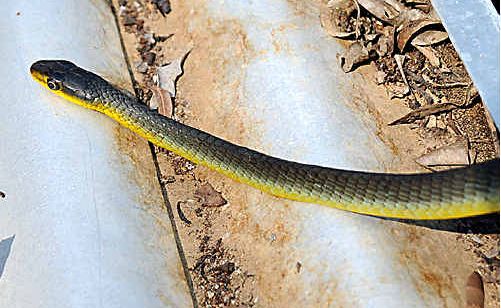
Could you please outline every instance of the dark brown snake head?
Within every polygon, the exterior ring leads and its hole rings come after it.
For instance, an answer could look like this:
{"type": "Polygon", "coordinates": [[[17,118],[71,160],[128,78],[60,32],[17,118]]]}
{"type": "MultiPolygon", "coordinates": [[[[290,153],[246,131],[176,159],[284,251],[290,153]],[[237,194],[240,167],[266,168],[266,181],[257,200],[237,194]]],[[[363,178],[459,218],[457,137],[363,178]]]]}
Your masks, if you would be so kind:
{"type": "Polygon", "coordinates": [[[103,91],[110,87],[109,83],[99,76],[91,72],[85,70],[81,68],[69,61],[63,60],[40,60],[31,65],[30,72],[34,79],[48,89],[58,95],[73,102],[91,109],[96,109],[100,103],[98,98],[103,91]]]}

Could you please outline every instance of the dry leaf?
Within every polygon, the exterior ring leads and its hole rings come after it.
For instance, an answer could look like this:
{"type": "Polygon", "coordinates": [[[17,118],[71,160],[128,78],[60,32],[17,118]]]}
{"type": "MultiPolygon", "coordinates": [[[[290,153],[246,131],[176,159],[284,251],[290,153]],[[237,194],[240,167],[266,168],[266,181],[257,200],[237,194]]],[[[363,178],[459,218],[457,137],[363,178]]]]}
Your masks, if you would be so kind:
{"type": "Polygon", "coordinates": [[[222,197],[221,193],[215,190],[211,184],[207,183],[199,187],[195,192],[195,197],[201,199],[202,203],[203,206],[212,207],[218,207],[227,204],[227,201],[222,197]]]}
{"type": "Polygon", "coordinates": [[[149,88],[152,90],[153,94],[150,100],[149,105],[150,109],[156,109],[161,114],[168,117],[172,117],[174,108],[172,99],[169,93],[165,90],[156,86],[149,88]]]}
{"type": "Polygon", "coordinates": [[[161,67],[159,67],[157,71],[158,81],[159,86],[170,94],[170,96],[175,97],[176,95],[176,83],[177,79],[183,72],[182,66],[185,60],[189,53],[190,52],[186,52],[183,56],[176,59],[170,63],[161,67]]]}
{"type": "Polygon", "coordinates": [[[436,88],[445,88],[464,87],[468,87],[472,84],[471,83],[467,82],[456,82],[438,83],[434,82],[428,75],[424,74],[421,75],[425,82],[436,88]]]}
{"type": "Polygon", "coordinates": [[[412,44],[413,46],[425,56],[432,66],[439,67],[440,67],[440,60],[436,54],[433,48],[429,46],[420,46],[412,44]]]}
{"type": "Polygon", "coordinates": [[[342,68],[344,72],[349,72],[355,69],[356,67],[370,59],[369,52],[360,42],[356,42],[351,44],[344,54],[340,58],[342,68]]]}
{"type": "Polygon", "coordinates": [[[390,123],[389,125],[406,124],[412,123],[417,120],[425,118],[428,116],[437,114],[453,110],[459,108],[463,107],[467,107],[467,105],[461,106],[455,105],[451,103],[440,103],[442,104],[429,105],[421,107],[410,112],[404,116],[390,123]]]}
{"type": "Polygon", "coordinates": [[[429,95],[429,93],[425,90],[424,90],[417,86],[414,86],[413,89],[413,95],[415,99],[418,104],[418,106],[422,106],[429,105],[434,103],[433,97],[429,95]]]}
{"type": "Polygon", "coordinates": [[[401,2],[401,0],[385,0],[385,3],[393,7],[396,11],[401,12],[407,9],[406,8],[401,2]]]}
{"type": "Polygon", "coordinates": [[[428,19],[439,20],[433,16],[430,17],[429,14],[424,13],[421,9],[407,8],[407,7],[403,10],[402,10],[394,24],[398,27],[400,27],[405,23],[424,19],[428,19]]]}
{"type": "Polygon", "coordinates": [[[393,54],[394,50],[394,44],[395,46],[394,38],[395,28],[393,27],[384,27],[381,31],[377,31],[382,35],[380,35],[376,45],[376,51],[380,57],[382,57],[389,54],[389,55],[393,54]]]}
{"type": "Polygon", "coordinates": [[[424,19],[415,20],[407,21],[403,22],[400,30],[397,36],[397,45],[400,51],[403,51],[406,46],[412,37],[420,31],[425,27],[432,25],[440,25],[440,21],[435,20],[426,18],[424,19]]]}
{"type": "Polygon", "coordinates": [[[421,5],[429,4],[428,0],[404,0],[404,1],[406,4],[421,5]]]}
{"type": "Polygon", "coordinates": [[[428,30],[424,32],[419,34],[412,40],[412,44],[415,46],[427,46],[439,43],[447,39],[449,37],[448,36],[447,32],[438,30],[428,30]]]}
{"type": "Polygon", "coordinates": [[[334,21],[338,20],[338,16],[341,11],[344,15],[348,16],[353,13],[356,9],[354,2],[354,0],[336,0],[334,1],[329,1],[326,6],[322,7],[320,14],[320,19],[321,25],[328,34],[334,37],[348,39],[346,38],[354,37],[356,32],[355,31],[349,32],[342,31],[339,27],[334,21]]]}
{"type": "Polygon", "coordinates": [[[358,3],[373,15],[377,18],[386,22],[391,23],[400,13],[400,7],[393,1],[391,1],[391,5],[388,1],[380,0],[357,0],[358,3]],[[392,4],[396,6],[392,6],[392,4]]]}

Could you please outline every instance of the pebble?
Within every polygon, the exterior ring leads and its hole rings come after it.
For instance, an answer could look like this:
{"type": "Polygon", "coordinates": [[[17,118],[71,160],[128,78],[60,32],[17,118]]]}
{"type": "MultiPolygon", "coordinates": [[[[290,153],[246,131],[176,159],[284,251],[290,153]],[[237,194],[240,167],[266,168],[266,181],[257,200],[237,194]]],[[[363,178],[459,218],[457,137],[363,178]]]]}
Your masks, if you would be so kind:
{"type": "Polygon", "coordinates": [[[123,22],[124,26],[131,26],[137,23],[137,22],[136,18],[127,15],[127,17],[126,15],[123,22]]]}
{"type": "Polygon", "coordinates": [[[144,61],[150,66],[154,64],[156,58],[156,54],[152,52],[147,52],[142,55],[144,61]]]}
{"type": "Polygon", "coordinates": [[[296,265],[296,269],[298,274],[300,273],[302,266],[301,262],[297,261],[296,265]]]}
{"type": "Polygon", "coordinates": [[[161,13],[161,14],[165,16],[166,14],[170,13],[171,9],[171,6],[169,1],[167,0],[152,0],[152,1],[157,7],[157,8],[161,13]]]}
{"type": "Polygon", "coordinates": [[[472,235],[471,238],[472,241],[478,244],[483,244],[483,241],[476,235],[472,235]]]}
{"type": "Polygon", "coordinates": [[[491,259],[496,257],[499,256],[499,248],[497,247],[492,248],[491,250],[484,254],[486,258],[491,259]]]}
{"type": "Polygon", "coordinates": [[[271,233],[270,237],[270,241],[273,242],[277,239],[276,234],[275,233],[271,233]]]}
{"type": "Polygon", "coordinates": [[[176,182],[176,180],[174,176],[167,176],[166,178],[162,177],[161,181],[163,185],[164,184],[170,184],[176,182]]]}
{"type": "Polygon", "coordinates": [[[139,2],[135,1],[134,0],[133,4],[137,11],[140,12],[142,8],[142,6],[139,2]]]}
{"type": "Polygon", "coordinates": [[[377,84],[381,84],[384,83],[385,79],[387,75],[384,71],[377,71],[376,76],[376,80],[377,84]]]}
{"type": "Polygon", "coordinates": [[[140,73],[146,73],[148,69],[148,64],[145,62],[141,62],[140,64],[136,66],[136,70],[140,73]]]}
{"type": "Polygon", "coordinates": [[[220,266],[221,271],[222,271],[228,274],[232,274],[235,270],[235,264],[232,262],[228,262],[220,266]]]}
{"type": "Polygon", "coordinates": [[[147,42],[150,44],[155,44],[156,42],[154,34],[150,33],[145,33],[143,36],[143,37],[146,41],[147,42]]]}

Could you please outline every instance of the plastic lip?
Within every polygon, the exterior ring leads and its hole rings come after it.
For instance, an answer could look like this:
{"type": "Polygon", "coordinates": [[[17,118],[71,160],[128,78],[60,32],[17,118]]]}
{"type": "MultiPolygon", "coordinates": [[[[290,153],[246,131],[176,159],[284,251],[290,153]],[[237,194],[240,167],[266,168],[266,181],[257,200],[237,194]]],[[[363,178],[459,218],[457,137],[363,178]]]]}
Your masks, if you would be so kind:
{"type": "Polygon", "coordinates": [[[440,17],[444,26],[448,33],[451,40],[475,85],[478,89],[483,101],[486,105],[497,127],[500,125],[500,56],[499,52],[500,44],[500,17],[490,0],[471,1],[432,0],[433,6],[440,17]]]}

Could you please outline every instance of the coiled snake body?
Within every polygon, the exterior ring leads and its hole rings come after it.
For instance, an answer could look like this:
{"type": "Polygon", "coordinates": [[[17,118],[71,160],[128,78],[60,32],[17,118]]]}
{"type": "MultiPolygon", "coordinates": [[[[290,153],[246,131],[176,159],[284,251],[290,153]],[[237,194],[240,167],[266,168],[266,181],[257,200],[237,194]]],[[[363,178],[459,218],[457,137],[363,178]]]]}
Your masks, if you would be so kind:
{"type": "Polygon", "coordinates": [[[115,87],[102,78],[67,61],[61,60],[43,60],[32,64],[31,73],[34,79],[53,92],[76,104],[105,114],[160,147],[167,149],[196,163],[207,166],[236,180],[250,185],[273,195],[299,201],[320,204],[358,213],[395,218],[422,219],[446,219],[479,215],[499,211],[499,159],[468,167],[442,172],[422,174],[388,174],[351,171],[304,164],[272,157],[244,147],[236,145],[197,129],[183,124],[150,110],[130,94],[115,87]]]}

